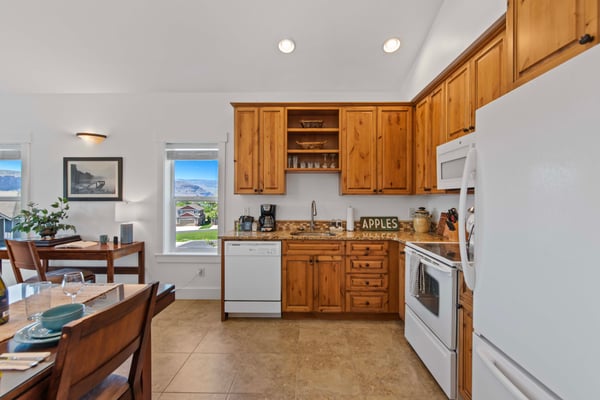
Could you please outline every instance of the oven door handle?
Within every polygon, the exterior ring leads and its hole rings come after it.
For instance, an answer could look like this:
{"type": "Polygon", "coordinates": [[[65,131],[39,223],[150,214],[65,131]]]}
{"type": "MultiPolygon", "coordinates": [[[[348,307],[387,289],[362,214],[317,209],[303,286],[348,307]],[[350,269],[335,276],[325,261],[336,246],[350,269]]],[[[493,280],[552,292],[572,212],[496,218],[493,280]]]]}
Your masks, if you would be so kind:
{"type": "Polygon", "coordinates": [[[431,267],[440,272],[446,274],[452,274],[452,268],[441,266],[435,264],[424,259],[421,259],[420,262],[425,265],[431,267]]]}

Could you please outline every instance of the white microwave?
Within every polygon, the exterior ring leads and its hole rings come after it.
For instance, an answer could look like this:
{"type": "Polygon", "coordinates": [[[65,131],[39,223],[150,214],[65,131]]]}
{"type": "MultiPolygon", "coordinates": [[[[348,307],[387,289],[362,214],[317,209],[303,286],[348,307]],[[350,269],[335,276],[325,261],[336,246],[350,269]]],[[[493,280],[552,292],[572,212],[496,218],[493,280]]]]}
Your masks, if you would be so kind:
{"type": "MultiPolygon", "coordinates": [[[[472,133],[441,145],[437,146],[437,189],[460,189],[462,180],[463,172],[467,154],[470,148],[475,146],[476,142],[476,133],[472,133]]],[[[473,176],[470,176],[467,186],[473,188],[475,183],[473,176]]]]}

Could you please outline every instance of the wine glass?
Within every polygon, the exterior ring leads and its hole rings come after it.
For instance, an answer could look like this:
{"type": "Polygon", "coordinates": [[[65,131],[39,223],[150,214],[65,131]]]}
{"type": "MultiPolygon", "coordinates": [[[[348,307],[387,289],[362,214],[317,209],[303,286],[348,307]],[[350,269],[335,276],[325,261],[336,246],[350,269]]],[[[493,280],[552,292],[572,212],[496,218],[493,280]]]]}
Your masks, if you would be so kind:
{"type": "Polygon", "coordinates": [[[67,295],[71,297],[71,303],[74,303],[76,295],[80,292],[84,285],[84,277],[82,272],[70,272],[65,274],[64,273],[62,284],[63,292],[67,295]]]}

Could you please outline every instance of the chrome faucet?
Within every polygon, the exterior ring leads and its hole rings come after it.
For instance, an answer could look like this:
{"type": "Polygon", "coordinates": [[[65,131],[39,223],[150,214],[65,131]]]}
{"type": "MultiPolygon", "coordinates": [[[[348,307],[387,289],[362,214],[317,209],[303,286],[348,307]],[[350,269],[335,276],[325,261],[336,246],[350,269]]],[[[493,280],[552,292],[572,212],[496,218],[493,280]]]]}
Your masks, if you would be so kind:
{"type": "Polygon", "coordinates": [[[314,231],[315,225],[314,218],[317,214],[316,202],[313,200],[311,204],[311,213],[310,230],[313,231],[314,231]]]}

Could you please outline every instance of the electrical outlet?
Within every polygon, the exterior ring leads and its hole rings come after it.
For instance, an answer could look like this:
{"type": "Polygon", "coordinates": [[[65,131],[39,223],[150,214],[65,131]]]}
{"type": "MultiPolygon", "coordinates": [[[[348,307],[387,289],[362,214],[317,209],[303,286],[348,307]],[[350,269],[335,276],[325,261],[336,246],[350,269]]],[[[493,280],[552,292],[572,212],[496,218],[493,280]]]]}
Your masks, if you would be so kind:
{"type": "Polygon", "coordinates": [[[413,217],[416,209],[414,208],[409,208],[409,213],[408,217],[411,218],[413,217]]]}
{"type": "Polygon", "coordinates": [[[203,277],[205,276],[205,269],[206,268],[202,267],[198,269],[198,276],[203,277]]]}

